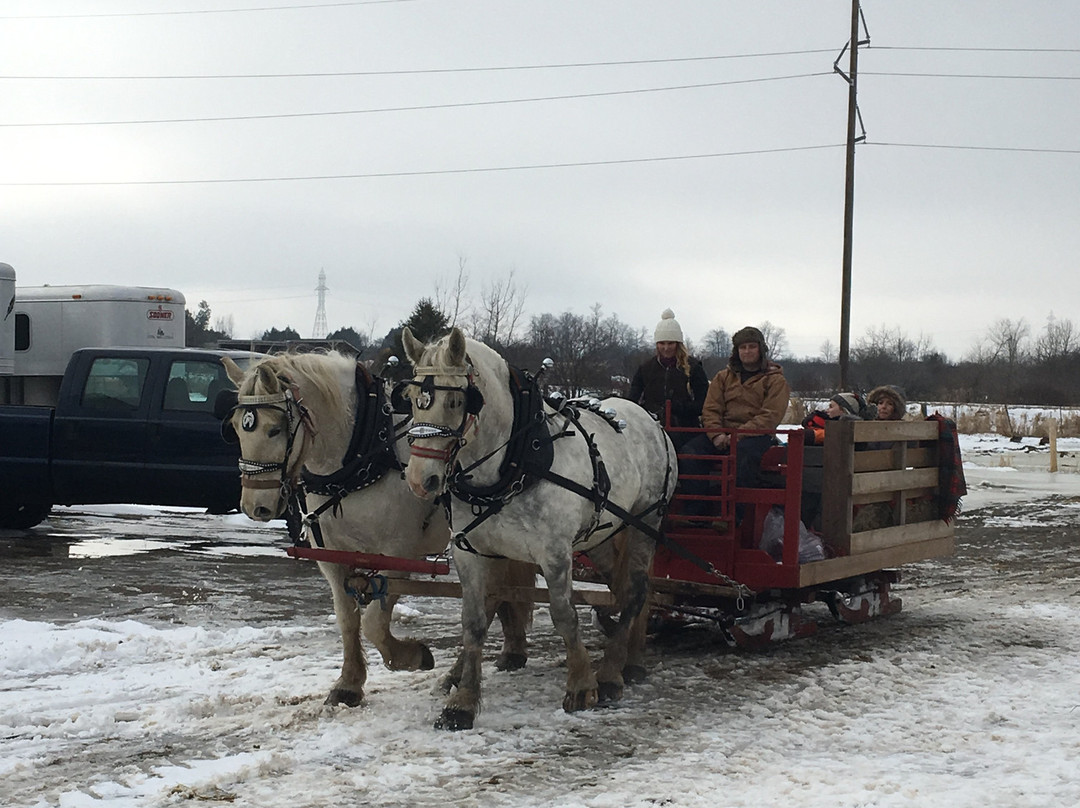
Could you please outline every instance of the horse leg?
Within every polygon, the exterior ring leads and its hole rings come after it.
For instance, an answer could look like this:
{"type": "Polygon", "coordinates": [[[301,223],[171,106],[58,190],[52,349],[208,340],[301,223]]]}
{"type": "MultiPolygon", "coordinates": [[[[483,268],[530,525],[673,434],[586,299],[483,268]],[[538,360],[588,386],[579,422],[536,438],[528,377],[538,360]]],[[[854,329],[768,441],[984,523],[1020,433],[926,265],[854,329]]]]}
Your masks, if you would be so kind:
{"type": "Polygon", "coordinates": [[[357,603],[345,590],[345,581],[349,570],[342,565],[318,562],[321,571],[331,587],[335,614],[342,640],[344,661],[340,676],[331,689],[325,701],[329,705],[359,706],[363,699],[367,673],[366,660],[360,637],[361,616],[357,603]]]}
{"type": "MultiPolygon", "coordinates": [[[[495,662],[496,670],[511,671],[523,668],[527,660],[527,642],[526,633],[531,623],[534,604],[530,601],[511,599],[489,604],[489,622],[496,613],[499,617],[504,639],[502,649],[495,662]]],[[[532,588],[535,584],[536,566],[528,563],[511,561],[499,561],[489,565],[488,592],[494,591],[500,584],[512,588],[532,588]]]]}
{"type": "MultiPolygon", "coordinates": [[[[501,600],[492,594],[501,587],[525,588],[532,589],[535,585],[536,565],[508,560],[490,560],[488,564],[485,605],[485,618],[489,630],[495,615],[499,617],[504,639],[502,648],[495,662],[496,670],[511,671],[523,668],[527,661],[527,631],[532,622],[534,604],[530,601],[518,600],[501,600]]],[[[462,650],[451,668],[440,682],[440,690],[447,695],[459,684],[466,656],[462,650]]]]}
{"type": "Polygon", "coordinates": [[[434,656],[426,645],[415,639],[398,639],[391,632],[391,624],[394,607],[398,599],[398,595],[387,595],[383,601],[374,600],[363,610],[362,625],[363,634],[379,651],[387,668],[397,671],[430,670],[434,668],[434,656]]]}
{"type": "Polygon", "coordinates": [[[621,699],[626,679],[636,681],[644,678],[643,662],[645,631],[647,622],[648,572],[653,549],[650,540],[632,529],[617,548],[611,588],[621,606],[619,618],[606,642],[604,655],[598,670],[600,703],[609,703],[621,699]]]}
{"type": "Polygon", "coordinates": [[[459,658],[444,684],[451,679],[450,686],[453,691],[446,700],[441,714],[435,725],[436,729],[458,730],[471,729],[481,706],[482,653],[489,620],[486,604],[487,560],[455,549],[454,558],[462,588],[462,624],[463,646],[459,658]]]}
{"type": "Polygon", "coordinates": [[[555,628],[564,641],[566,651],[568,672],[563,707],[567,713],[594,707],[598,700],[597,682],[588,653],[581,639],[577,612],[572,602],[571,557],[568,551],[562,558],[550,558],[542,565],[549,592],[550,615],[555,628]]]}

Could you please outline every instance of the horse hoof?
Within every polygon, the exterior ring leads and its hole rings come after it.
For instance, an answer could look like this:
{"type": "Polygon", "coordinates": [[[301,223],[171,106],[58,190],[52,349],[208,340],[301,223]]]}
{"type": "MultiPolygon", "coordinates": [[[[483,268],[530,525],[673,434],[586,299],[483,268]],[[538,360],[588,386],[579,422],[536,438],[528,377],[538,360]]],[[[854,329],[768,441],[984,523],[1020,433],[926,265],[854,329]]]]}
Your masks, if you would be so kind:
{"type": "Polygon", "coordinates": [[[573,692],[567,692],[564,698],[563,707],[565,712],[569,713],[591,708],[596,706],[598,699],[598,694],[596,689],[573,692]]]}
{"type": "Polygon", "coordinates": [[[646,669],[640,665],[628,665],[623,668],[622,675],[625,684],[637,684],[645,681],[647,677],[646,669]]]}
{"type": "Polygon", "coordinates": [[[432,653],[427,646],[422,646],[422,653],[421,657],[420,670],[432,670],[435,666],[435,661],[432,653]]]}
{"type": "Polygon", "coordinates": [[[508,653],[502,654],[496,659],[495,666],[498,671],[513,671],[521,669],[525,667],[527,660],[527,655],[519,653],[508,653]]]}
{"type": "Polygon", "coordinates": [[[613,682],[600,682],[598,686],[598,700],[600,705],[608,705],[617,702],[622,698],[623,692],[623,687],[613,682]]]}
{"type": "Polygon", "coordinates": [[[357,707],[363,702],[363,692],[340,688],[335,688],[330,691],[324,703],[324,704],[333,706],[342,705],[349,707],[357,707]]]}
{"type": "Polygon", "coordinates": [[[465,710],[446,708],[434,724],[435,729],[453,731],[467,730],[473,728],[474,714],[465,710]]]}

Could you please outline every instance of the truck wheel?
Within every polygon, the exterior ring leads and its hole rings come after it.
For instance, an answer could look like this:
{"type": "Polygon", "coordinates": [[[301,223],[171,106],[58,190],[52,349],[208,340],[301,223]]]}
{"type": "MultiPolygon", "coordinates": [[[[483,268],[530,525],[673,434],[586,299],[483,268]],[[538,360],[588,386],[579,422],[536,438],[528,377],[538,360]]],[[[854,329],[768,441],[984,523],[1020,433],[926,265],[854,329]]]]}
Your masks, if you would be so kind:
{"type": "Polygon", "coordinates": [[[0,504],[0,528],[23,530],[36,526],[47,517],[51,509],[51,504],[44,503],[12,504],[0,504]]]}

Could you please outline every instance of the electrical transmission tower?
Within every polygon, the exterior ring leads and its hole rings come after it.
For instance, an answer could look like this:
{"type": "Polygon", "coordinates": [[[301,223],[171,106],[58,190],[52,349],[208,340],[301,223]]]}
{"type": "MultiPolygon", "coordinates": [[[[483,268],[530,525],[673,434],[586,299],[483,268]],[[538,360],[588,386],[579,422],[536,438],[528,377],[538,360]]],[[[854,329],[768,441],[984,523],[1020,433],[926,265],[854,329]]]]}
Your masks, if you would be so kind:
{"type": "Polygon", "coordinates": [[[328,290],[326,283],[326,278],[325,271],[321,270],[318,277],[319,283],[316,289],[318,296],[318,305],[312,332],[312,339],[325,339],[329,333],[325,309],[325,294],[328,290]]]}

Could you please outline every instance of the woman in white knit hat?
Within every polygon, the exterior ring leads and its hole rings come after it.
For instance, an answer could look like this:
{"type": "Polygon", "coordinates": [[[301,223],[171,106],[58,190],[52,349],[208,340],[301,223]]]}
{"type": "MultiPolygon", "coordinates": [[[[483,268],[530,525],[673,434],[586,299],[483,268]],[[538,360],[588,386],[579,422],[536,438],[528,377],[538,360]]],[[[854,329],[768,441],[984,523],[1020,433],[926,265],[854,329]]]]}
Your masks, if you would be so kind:
{"type": "MultiPolygon", "coordinates": [[[[668,309],[663,312],[653,335],[657,353],[639,367],[631,383],[629,398],[651,412],[659,418],[663,419],[667,402],[671,401],[672,427],[699,427],[702,405],[708,389],[708,379],[699,361],[689,356],[686,350],[682,330],[672,311],[668,309]]],[[[675,433],[671,436],[677,448],[689,437],[684,434],[675,433]]]]}

